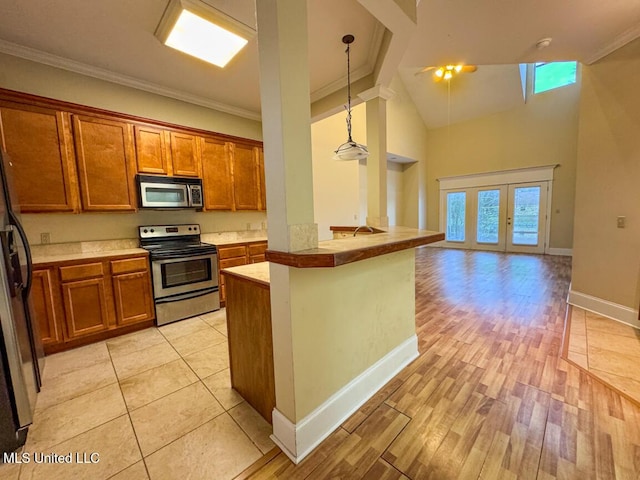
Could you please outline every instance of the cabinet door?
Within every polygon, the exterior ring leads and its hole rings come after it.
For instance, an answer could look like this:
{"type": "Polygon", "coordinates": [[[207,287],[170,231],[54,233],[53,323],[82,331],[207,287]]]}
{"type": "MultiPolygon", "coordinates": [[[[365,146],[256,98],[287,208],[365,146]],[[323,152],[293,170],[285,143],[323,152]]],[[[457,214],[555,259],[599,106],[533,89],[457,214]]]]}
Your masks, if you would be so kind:
{"type": "Polygon", "coordinates": [[[257,263],[265,261],[265,254],[267,247],[267,242],[261,242],[259,243],[249,244],[248,247],[249,263],[257,263]]]}
{"type": "Polygon", "coordinates": [[[5,102],[0,102],[0,135],[3,149],[9,153],[13,167],[12,172],[13,182],[22,212],[76,212],[79,206],[77,184],[71,135],[69,114],[49,109],[5,102]]]}
{"type": "Polygon", "coordinates": [[[61,343],[63,340],[63,321],[59,306],[61,301],[57,282],[54,275],[55,270],[51,269],[33,270],[32,285],[30,297],[33,306],[34,320],[38,322],[40,334],[44,346],[61,343]]]}
{"type": "Polygon", "coordinates": [[[168,164],[170,160],[164,130],[147,126],[136,125],[134,128],[135,134],[137,169],[138,173],[162,174],[169,175],[168,164]]]}
{"type": "Polygon", "coordinates": [[[199,162],[200,164],[197,141],[197,137],[193,135],[175,132],[171,132],[170,135],[172,163],[174,176],[179,176],[198,177],[200,173],[199,162]]]}
{"type": "Polygon", "coordinates": [[[73,120],[75,145],[78,164],[83,210],[88,211],[125,211],[136,210],[136,198],[134,184],[134,155],[132,126],[124,122],[86,116],[74,116],[73,120]]]}
{"type": "Polygon", "coordinates": [[[258,171],[259,179],[260,197],[259,210],[266,211],[266,191],[265,176],[264,155],[264,151],[261,147],[258,152],[259,157],[258,158],[258,171]]]}
{"type": "Polygon", "coordinates": [[[110,317],[107,302],[106,282],[104,278],[94,278],[85,280],[63,283],[62,287],[66,317],[67,332],[70,339],[108,330],[110,317]]]}
{"type": "Polygon", "coordinates": [[[201,138],[201,157],[203,177],[204,201],[204,206],[206,210],[233,210],[234,206],[231,173],[231,145],[227,142],[211,138],[201,138]]]}
{"type": "Polygon", "coordinates": [[[150,276],[148,271],[139,272],[115,275],[112,278],[114,294],[116,317],[116,322],[118,326],[126,325],[143,321],[149,320],[154,318],[154,313],[153,300],[151,290],[150,276]]]}
{"type": "Polygon", "coordinates": [[[258,148],[248,145],[240,144],[236,144],[232,156],[232,171],[233,179],[235,208],[238,210],[258,210],[260,197],[259,190],[258,167],[258,148]]]}

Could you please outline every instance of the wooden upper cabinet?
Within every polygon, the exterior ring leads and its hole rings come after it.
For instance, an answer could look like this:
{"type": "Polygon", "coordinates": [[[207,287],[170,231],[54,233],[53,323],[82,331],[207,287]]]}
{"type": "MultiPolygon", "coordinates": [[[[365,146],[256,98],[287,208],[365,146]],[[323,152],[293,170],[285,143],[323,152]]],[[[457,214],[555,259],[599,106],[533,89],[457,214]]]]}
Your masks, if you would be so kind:
{"type": "Polygon", "coordinates": [[[167,147],[166,132],[161,129],[147,126],[136,125],[134,128],[135,134],[137,167],[139,173],[160,174],[168,175],[170,166],[170,152],[167,147]]]}
{"type": "Polygon", "coordinates": [[[201,145],[200,146],[203,178],[204,202],[204,208],[207,210],[234,210],[234,205],[231,172],[231,145],[227,142],[213,138],[200,138],[201,145]]]}
{"type": "Polygon", "coordinates": [[[21,207],[21,211],[26,213],[39,212],[71,212],[78,211],[79,205],[69,114],[57,110],[0,101],[0,137],[2,141],[2,148],[9,154],[13,168],[12,174],[14,187],[21,207]]]}
{"type": "Polygon", "coordinates": [[[200,159],[198,147],[198,137],[190,134],[174,132],[170,132],[171,154],[172,159],[173,175],[175,176],[200,177],[200,159]]]}
{"type": "Polygon", "coordinates": [[[234,149],[232,157],[232,170],[234,194],[234,202],[236,210],[258,210],[260,203],[260,194],[258,168],[259,160],[259,148],[254,146],[236,143],[234,149]]]}
{"type": "Polygon", "coordinates": [[[135,159],[132,125],[125,122],[97,117],[74,115],[73,122],[75,146],[78,168],[83,211],[130,211],[136,209],[136,199],[134,183],[135,159]]]}

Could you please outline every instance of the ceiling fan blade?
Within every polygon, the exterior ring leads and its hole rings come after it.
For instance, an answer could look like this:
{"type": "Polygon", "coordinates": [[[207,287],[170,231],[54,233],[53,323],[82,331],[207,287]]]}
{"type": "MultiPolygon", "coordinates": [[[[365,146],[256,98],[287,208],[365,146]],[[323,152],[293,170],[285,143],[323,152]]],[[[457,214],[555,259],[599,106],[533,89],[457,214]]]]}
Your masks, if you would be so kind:
{"type": "Polygon", "coordinates": [[[420,75],[429,71],[438,68],[434,66],[428,66],[421,69],[417,72],[415,73],[416,77],[418,75],[420,75]]]}
{"type": "Polygon", "coordinates": [[[475,65],[463,65],[461,71],[467,73],[472,73],[476,71],[477,71],[478,67],[475,65]]]}

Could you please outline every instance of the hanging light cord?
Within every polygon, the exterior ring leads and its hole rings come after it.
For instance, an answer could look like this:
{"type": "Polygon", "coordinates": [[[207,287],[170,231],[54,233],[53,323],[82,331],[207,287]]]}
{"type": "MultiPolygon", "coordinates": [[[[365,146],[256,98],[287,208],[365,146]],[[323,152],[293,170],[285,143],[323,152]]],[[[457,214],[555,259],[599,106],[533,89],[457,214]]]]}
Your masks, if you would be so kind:
{"type": "Polygon", "coordinates": [[[347,58],[347,75],[348,83],[347,87],[348,95],[348,106],[346,107],[347,113],[346,121],[348,133],[348,143],[353,143],[351,132],[351,88],[350,83],[351,85],[350,78],[350,43],[348,43],[346,48],[347,58]]]}

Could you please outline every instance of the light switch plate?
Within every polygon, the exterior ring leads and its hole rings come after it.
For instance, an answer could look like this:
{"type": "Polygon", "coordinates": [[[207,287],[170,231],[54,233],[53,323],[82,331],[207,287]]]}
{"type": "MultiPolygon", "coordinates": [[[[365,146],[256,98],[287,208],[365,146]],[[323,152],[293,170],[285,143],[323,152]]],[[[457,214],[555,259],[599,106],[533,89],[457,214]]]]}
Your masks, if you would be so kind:
{"type": "Polygon", "coordinates": [[[617,219],[617,228],[625,228],[626,224],[626,217],[624,216],[618,216],[617,219]]]}

